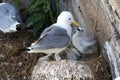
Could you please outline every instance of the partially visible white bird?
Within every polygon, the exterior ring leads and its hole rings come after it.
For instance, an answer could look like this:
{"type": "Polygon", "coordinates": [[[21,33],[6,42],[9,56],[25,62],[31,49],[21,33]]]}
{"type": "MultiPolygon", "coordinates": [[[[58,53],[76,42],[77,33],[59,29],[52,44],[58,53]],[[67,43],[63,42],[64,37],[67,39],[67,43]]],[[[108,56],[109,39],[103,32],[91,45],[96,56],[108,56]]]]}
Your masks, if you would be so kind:
{"type": "Polygon", "coordinates": [[[119,77],[117,77],[113,80],[120,80],[120,75],[119,77]]]}
{"type": "Polygon", "coordinates": [[[91,54],[97,52],[97,47],[98,49],[96,41],[94,37],[95,36],[92,36],[87,32],[86,31],[84,28],[78,27],[76,33],[73,34],[72,39],[73,46],[82,54],[84,55],[82,56],[89,54],[91,54]]]}
{"type": "Polygon", "coordinates": [[[47,57],[50,56],[54,53],[55,54],[55,58],[56,60],[60,60],[61,58],[59,54],[61,52],[67,48],[69,44],[70,44],[72,31],[71,24],[73,24],[77,26],[79,26],[79,24],[78,23],[74,21],[74,19],[72,15],[69,11],[64,11],[58,16],[57,21],[57,23],[55,23],[44,30],[39,38],[36,42],[32,43],[30,47],[27,48],[28,51],[26,52],[31,53],[45,53],[49,55],[45,57],[43,59],[49,58],[47,57]]]}
{"type": "Polygon", "coordinates": [[[18,28],[19,30],[22,25],[21,23],[22,23],[20,15],[18,9],[14,6],[8,3],[3,2],[1,3],[0,4],[0,29],[3,33],[7,33],[16,32],[18,28]]]}

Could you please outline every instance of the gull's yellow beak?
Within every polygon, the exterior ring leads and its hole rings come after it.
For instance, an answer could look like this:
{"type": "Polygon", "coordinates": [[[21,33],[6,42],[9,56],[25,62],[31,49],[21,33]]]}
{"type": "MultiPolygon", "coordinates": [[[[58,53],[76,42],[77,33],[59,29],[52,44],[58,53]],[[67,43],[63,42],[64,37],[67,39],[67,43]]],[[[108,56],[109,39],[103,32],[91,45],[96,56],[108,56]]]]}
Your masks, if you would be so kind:
{"type": "Polygon", "coordinates": [[[74,21],[73,20],[72,24],[78,27],[79,26],[80,26],[78,22],[74,21]]]}

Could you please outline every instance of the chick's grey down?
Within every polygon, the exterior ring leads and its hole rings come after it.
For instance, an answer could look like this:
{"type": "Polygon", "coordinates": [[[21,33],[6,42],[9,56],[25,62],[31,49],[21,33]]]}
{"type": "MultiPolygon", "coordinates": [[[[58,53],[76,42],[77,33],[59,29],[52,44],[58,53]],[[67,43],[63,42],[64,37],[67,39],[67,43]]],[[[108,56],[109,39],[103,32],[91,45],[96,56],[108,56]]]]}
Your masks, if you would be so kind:
{"type": "Polygon", "coordinates": [[[96,40],[95,40],[93,35],[92,35],[87,32],[86,31],[84,28],[81,28],[79,27],[76,32],[77,33],[73,34],[72,39],[73,44],[75,47],[75,49],[76,47],[78,51],[83,54],[91,54],[97,52],[97,45],[96,40]]]}

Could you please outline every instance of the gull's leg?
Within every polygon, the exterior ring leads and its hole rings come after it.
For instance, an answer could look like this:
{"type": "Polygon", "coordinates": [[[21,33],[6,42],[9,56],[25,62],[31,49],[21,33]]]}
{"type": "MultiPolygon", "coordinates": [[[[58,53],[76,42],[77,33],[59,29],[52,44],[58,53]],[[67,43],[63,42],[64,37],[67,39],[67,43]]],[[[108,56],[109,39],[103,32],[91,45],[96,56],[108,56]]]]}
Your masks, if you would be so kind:
{"type": "Polygon", "coordinates": [[[41,58],[39,59],[43,61],[45,60],[48,60],[49,58],[53,53],[52,53],[48,54],[48,55],[41,58]]]}
{"type": "Polygon", "coordinates": [[[55,60],[58,61],[62,59],[59,53],[55,53],[55,60]]]}

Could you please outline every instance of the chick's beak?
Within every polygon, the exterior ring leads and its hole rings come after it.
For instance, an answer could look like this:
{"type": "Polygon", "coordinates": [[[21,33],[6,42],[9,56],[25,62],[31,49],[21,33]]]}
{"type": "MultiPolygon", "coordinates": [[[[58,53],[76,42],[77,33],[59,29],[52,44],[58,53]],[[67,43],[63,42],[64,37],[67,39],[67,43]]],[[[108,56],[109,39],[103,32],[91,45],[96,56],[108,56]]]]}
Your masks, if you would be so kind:
{"type": "Polygon", "coordinates": [[[79,26],[81,25],[77,22],[75,20],[74,22],[73,20],[72,24],[78,27],[79,26]]]}

